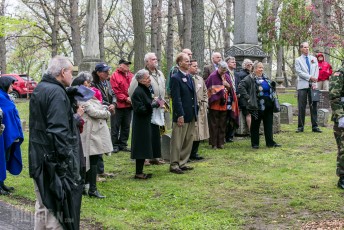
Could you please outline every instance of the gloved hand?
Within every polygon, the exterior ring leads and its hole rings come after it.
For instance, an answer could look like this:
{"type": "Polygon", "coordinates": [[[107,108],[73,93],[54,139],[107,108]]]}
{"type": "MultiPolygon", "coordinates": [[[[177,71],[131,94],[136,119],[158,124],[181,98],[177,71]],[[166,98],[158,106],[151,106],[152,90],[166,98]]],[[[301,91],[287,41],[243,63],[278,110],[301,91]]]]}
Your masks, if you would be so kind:
{"type": "Polygon", "coordinates": [[[159,102],[155,100],[153,100],[151,104],[152,108],[159,108],[160,106],[159,102]]]}
{"type": "Polygon", "coordinates": [[[344,117],[341,117],[340,119],[339,117],[338,124],[339,122],[338,127],[340,128],[344,128],[344,117]]]}

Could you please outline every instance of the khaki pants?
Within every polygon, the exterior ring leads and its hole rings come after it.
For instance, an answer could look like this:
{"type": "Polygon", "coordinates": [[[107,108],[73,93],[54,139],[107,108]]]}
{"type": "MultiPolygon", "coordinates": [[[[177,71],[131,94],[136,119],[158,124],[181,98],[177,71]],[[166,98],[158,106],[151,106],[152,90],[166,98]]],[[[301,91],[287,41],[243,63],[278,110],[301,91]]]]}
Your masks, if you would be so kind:
{"type": "Polygon", "coordinates": [[[63,230],[63,228],[52,212],[51,212],[46,208],[42,202],[41,196],[35,181],[34,183],[35,193],[37,198],[35,206],[35,224],[34,229],[37,230],[63,230]]]}
{"type": "Polygon", "coordinates": [[[191,152],[194,137],[195,121],[194,119],[193,121],[189,123],[184,123],[183,127],[179,127],[175,121],[173,124],[172,133],[171,137],[170,146],[170,169],[174,169],[179,168],[186,164],[191,152]]]}
{"type": "Polygon", "coordinates": [[[329,91],[329,80],[324,80],[326,81],[318,81],[317,84],[318,89],[321,90],[329,91]]]}

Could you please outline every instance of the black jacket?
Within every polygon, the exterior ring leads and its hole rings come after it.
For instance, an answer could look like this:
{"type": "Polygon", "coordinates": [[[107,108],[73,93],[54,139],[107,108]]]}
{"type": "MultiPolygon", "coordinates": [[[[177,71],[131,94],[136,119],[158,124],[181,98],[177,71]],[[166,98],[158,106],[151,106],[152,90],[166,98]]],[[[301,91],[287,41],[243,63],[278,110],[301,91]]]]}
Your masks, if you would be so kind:
{"type": "Polygon", "coordinates": [[[171,77],[171,94],[173,110],[173,122],[177,122],[178,117],[183,116],[184,118],[184,122],[187,123],[191,122],[193,118],[197,120],[198,107],[197,102],[197,98],[192,79],[189,74],[189,79],[180,71],[179,71],[171,77]]]}
{"type": "Polygon", "coordinates": [[[135,89],[131,98],[132,101],[133,113],[131,147],[131,159],[149,159],[153,158],[152,137],[151,120],[153,109],[151,105],[152,101],[152,94],[148,88],[144,85],[138,83],[138,87],[135,89]]]}
{"type": "Polygon", "coordinates": [[[35,89],[30,100],[29,129],[29,172],[31,177],[35,180],[42,198],[43,204],[55,214],[65,229],[78,229],[81,201],[81,195],[82,189],[81,185],[80,168],[79,143],[77,137],[77,130],[70,101],[64,87],[61,83],[46,74],[35,89]],[[68,218],[72,218],[74,222],[68,222],[68,218]]]}

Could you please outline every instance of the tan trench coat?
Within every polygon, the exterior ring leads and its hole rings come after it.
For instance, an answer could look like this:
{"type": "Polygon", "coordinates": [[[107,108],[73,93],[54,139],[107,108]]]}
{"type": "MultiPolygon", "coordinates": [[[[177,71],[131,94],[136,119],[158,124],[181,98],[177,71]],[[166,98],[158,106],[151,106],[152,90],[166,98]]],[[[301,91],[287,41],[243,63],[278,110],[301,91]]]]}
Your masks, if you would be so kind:
{"type": "Polygon", "coordinates": [[[107,120],[110,116],[110,112],[106,110],[100,102],[96,99],[93,98],[86,102],[79,102],[79,106],[84,106],[85,112],[83,118],[85,122],[83,130],[81,134],[81,138],[84,155],[86,159],[86,171],[88,171],[90,167],[89,156],[93,155],[97,155],[111,152],[113,148],[112,145],[110,132],[107,124],[107,120]]]}
{"type": "Polygon", "coordinates": [[[209,131],[207,114],[208,110],[208,99],[207,90],[206,86],[202,77],[195,75],[197,76],[193,76],[194,84],[196,92],[197,97],[197,101],[199,108],[198,114],[197,121],[195,124],[195,131],[194,140],[197,141],[204,140],[209,138],[209,131]]]}

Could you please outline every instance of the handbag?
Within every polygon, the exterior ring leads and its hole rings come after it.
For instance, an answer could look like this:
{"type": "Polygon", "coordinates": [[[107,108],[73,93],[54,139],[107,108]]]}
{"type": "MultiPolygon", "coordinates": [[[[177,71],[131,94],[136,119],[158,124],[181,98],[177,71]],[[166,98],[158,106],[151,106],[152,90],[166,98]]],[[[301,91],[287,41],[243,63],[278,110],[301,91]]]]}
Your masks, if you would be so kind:
{"type": "Polygon", "coordinates": [[[316,89],[312,89],[311,92],[311,96],[312,102],[319,102],[320,100],[320,90],[316,89]]]}
{"type": "Polygon", "coordinates": [[[281,111],[280,104],[278,98],[276,98],[278,97],[274,98],[273,105],[273,113],[277,113],[281,111]]]}
{"type": "Polygon", "coordinates": [[[159,126],[164,126],[165,121],[164,118],[164,109],[158,108],[153,108],[153,111],[151,119],[151,123],[159,126]]]}

